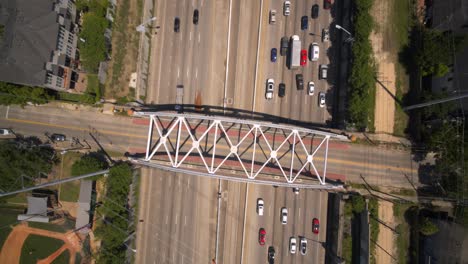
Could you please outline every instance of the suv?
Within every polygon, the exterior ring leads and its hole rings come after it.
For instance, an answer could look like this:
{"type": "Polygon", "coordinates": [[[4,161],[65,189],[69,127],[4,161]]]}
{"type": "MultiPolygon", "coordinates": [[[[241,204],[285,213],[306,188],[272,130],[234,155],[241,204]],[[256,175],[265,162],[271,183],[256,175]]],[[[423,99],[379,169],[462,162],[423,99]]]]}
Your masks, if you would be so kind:
{"type": "Polygon", "coordinates": [[[276,48],[272,48],[271,51],[271,57],[270,55],[271,62],[276,62],[277,58],[277,50],[276,48]]]}
{"type": "Polygon", "coordinates": [[[302,16],[301,21],[301,30],[307,30],[308,28],[308,17],[306,16],[302,16]]]}
{"type": "Polygon", "coordinates": [[[322,31],[322,42],[328,42],[330,38],[329,29],[325,28],[322,31]]]}
{"type": "Polygon", "coordinates": [[[285,1],[284,4],[284,8],[283,12],[285,16],[289,16],[290,14],[290,5],[291,5],[290,1],[285,1]]]}
{"type": "Polygon", "coordinates": [[[307,249],[307,239],[305,237],[301,237],[300,240],[300,251],[302,255],[306,255],[307,249]]]}
{"type": "Polygon", "coordinates": [[[193,24],[197,25],[198,23],[199,17],[199,13],[198,9],[195,9],[193,15],[193,24]]]}
{"type": "Polygon", "coordinates": [[[179,32],[180,30],[180,20],[177,16],[174,21],[174,32],[179,32]]]}
{"type": "Polygon", "coordinates": [[[296,74],[296,82],[297,90],[302,90],[304,89],[304,85],[303,76],[302,74],[296,74]]]}
{"type": "Polygon", "coordinates": [[[10,130],[6,128],[2,128],[1,130],[0,128],[0,135],[6,135],[4,136],[9,135],[11,134],[11,131],[10,130]]]}
{"type": "Polygon", "coordinates": [[[286,88],[284,83],[280,83],[279,86],[279,97],[284,97],[285,95],[285,88],[286,88]]]}
{"type": "Polygon", "coordinates": [[[289,45],[289,39],[287,37],[283,37],[282,39],[281,37],[280,51],[280,55],[282,56],[286,56],[287,54],[288,49],[289,45]]]}
{"type": "Polygon", "coordinates": [[[288,213],[287,208],[283,207],[281,210],[281,221],[283,225],[287,224],[287,219],[288,213]]]}
{"type": "Polygon", "coordinates": [[[274,264],[275,254],[275,250],[273,246],[270,246],[268,249],[268,260],[269,264],[274,264]]]}
{"type": "Polygon", "coordinates": [[[264,203],[263,199],[259,198],[257,201],[257,213],[261,216],[263,216],[264,208],[264,203]]]}
{"type": "Polygon", "coordinates": [[[319,51],[320,53],[319,45],[315,42],[311,44],[310,53],[311,61],[318,61],[319,57],[319,51]]]}
{"type": "Polygon", "coordinates": [[[271,99],[273,98],[274,84],[274,80],[272,79],[268,79],[267,82],[266,93],[265,95],[266,99],[271,99]]]}
{"type": "Polygon", "coordinates": [[[327,79],[328,67],[328,65],[321,64],[319,68],[319,75],[320,79],[327,79]]]}
{"type": "Polygon", "coordinates": [[[276,23],[276,10],[274,9],[270,11],[269,19],[269,23],[273,25],[274,24],[276,23]]]}
{"type": "Polygon", "coordinates": [[[312,6],[311,12],[311,16],[314,20],[315,19],[319,16],[319,6],[316,4],[312,6]]]}
{"type": "Polygon", "coordinates": [[[51,141],[58,142],[62,141],[62,142],[66,140],[66,136],[62,134],[59,134],[56,133],[52,134],[50,138],[53,140],[51,141]]]}

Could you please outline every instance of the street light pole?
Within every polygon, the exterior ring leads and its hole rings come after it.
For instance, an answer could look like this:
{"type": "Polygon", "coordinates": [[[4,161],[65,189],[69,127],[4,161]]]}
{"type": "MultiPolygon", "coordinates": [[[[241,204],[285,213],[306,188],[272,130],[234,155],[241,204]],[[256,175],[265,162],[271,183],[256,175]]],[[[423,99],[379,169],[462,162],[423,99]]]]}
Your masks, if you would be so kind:
{"type": "Polygon", "coordinates": [[[353,42],[354,40],[354,39],[351,33],[347,30],[341,26],[337,24],[336,23],[335,28],[336,28],[340,30],[342,30],[349,35],[349,38],[348,38],[344,41],[349,42],[353,42]]]}
{"type": "Polygon", "coordinates": [[[152,17],[150,18],[146,21],[136,27],[136,31],[141,32],[141,33],[145,32],[146,28],[146,24],[150,23],[156,20],[156,17],[152,17]]]}

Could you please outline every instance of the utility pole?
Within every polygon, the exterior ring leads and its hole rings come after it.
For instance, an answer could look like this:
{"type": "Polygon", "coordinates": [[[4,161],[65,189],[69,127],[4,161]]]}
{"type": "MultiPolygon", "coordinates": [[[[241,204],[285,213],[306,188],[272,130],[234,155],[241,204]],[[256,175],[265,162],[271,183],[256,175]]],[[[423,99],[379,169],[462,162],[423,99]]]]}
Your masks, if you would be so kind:
{"type": "Polygon", "coordinates": [[[464,94],[462,94],[454,96],[450,96],[446,98],[434,100],[427,102],[422,103],[404,107],[402,109],[405,111],[411,110],[428,106],[442,103],[455,100],[464,98],[468,97],[468,93],[464,94]]]}

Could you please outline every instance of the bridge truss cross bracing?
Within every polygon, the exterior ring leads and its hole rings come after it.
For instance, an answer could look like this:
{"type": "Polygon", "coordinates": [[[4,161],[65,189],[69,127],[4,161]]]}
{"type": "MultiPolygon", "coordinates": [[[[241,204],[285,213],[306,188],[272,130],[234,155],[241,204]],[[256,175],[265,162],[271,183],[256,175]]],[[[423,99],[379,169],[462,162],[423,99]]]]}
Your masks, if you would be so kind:
{"type": "Polygon", "coordinates": [[[276,185],[328,189],[337,187],[326,182],[328,148],[331,139],[348,140],[344,136],[326,132],[285,125],[239,119],[189,114],[181,114],[162,112],[140,112],[136,114],[149,119],[148,136],[145,157],[134,162],[144,165],[202,176],[206,176],[237,181],[276,185]]]}

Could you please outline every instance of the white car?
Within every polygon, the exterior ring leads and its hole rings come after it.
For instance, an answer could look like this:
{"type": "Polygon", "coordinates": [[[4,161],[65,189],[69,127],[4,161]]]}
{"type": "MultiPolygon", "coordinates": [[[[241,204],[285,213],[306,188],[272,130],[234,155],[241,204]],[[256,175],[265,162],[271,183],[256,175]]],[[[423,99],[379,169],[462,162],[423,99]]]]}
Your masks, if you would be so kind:
{"type": "Polygon", "coordinates": [[[293,187],[293,191],[295,194],[299,194],[299,188],[295,187],[293,187]]]}
{"type": "Polygon", "coordinates": [[[321,108],[325,107],[325,93],[321,92],[319,94],[319,105],[321,108]]]}
{"type": "Polygon", "coordinates": [[[290,240],[290,252],[291,254],[295,254],[296,252],[297,246],[297,242],[295,237],[291,237],[290,240]]]}
{"type": "Polygon", "coordinates": [[[330,38],[329,31],[329,29],[325,28],[324,28],[322,32],[322,42],[328,42],[330,38]]]}
{"type": "Polygon", "coordinates": [[[281,221],[283,225],[287,224],[288,211],[287,208],[283,207],[281,210],[281,221]]]}
{"type": "Polygon", "coordinates": [[[308,95],[312,96],[313,95],[314,95],[315,86],[314,82],[310,81],[308,84],[308,95]]]}
{"type": "Polygon", "coordinates": [[[257,201],[257,213],[261,216],[263,216],[264,208],[264,203],[263,199],[259,198],[257,201]]]}
{"type": "Polygon", "coordinates": [[[267,82],[266,88],[266,92],[265,96],[268,100],[273,98],[274,88],[274,80],[272,79],[268,79],[267,82]]]}
{"type": "Polygon", "coordinates": [[[314,42],[313,44],[312,42],[311,48],[312,46],[310,54],[311,60],[312,61],[318,61],[319,57],[320,49],[318,44],[314,42]]]}
{"type": "Polygon", "coordinates": [[[284,10],[283,12],[285,16],[289,16],[290,14],[290,5],[291,5],[290,1],[285,1],[284,4],[284,10]]]}
{"type": "Polygon", "coordinates": [[[300,251],[302,255],[306,255],[307,251],[307,239],[305,237],[301,237],[300,240],[300,251]]]}
{"type": "Polygon", "coordinates": [[[276,10],[274,9],[270,11],[269,22],[269,23],[273,25],[274,24],[276,23],[276,10]]]}
{"type": "Polygon", "coordinates": [[[1,128],[0,131],[0,135],[6,135],[4,136],[9,135],[11,134],[11,131],[9,129],[5,128],[1,128]]]}

